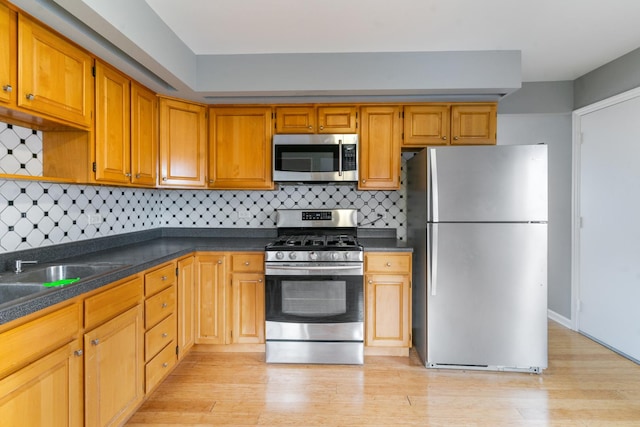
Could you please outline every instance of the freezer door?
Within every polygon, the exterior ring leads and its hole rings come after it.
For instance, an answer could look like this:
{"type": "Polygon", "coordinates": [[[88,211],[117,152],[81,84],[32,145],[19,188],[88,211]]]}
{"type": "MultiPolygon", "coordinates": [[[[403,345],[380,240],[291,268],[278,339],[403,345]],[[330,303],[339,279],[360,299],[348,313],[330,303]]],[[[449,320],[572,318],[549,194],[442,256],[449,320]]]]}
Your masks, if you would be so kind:
{"type": "Polygon", "coordinates": [[[547,222],[547,197],[548,193],[547,176],[547,145],[514,145],[512,146],[488,146],[440,147],[427,149],[427,191],[430,196],[428,204],[428,222],[547,222]]]}
{"type": "Polygon", "coordinates": [[[547,224],[463,224],[433,224],[428,227],[428,240],[430,244],[428,259],[427,290],[427,366],[440,365],[461,365],[497,368],[502,367],[524,369],[534,367],[547,368],[547,224]]]}

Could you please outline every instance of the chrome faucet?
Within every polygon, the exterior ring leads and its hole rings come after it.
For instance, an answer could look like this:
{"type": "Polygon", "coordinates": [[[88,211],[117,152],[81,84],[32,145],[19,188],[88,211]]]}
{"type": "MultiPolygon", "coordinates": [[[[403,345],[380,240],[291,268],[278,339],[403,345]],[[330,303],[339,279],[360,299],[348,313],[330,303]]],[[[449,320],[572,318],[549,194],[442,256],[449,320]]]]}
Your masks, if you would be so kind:
{"type": "Polygon", "coordinates": [[[28,260],[16,260],[15,263],[15,273],[21,273],[22,271],[22,265],[25,264],[37,264],[38,261],[32,260],[26,261],[28,260]]]}

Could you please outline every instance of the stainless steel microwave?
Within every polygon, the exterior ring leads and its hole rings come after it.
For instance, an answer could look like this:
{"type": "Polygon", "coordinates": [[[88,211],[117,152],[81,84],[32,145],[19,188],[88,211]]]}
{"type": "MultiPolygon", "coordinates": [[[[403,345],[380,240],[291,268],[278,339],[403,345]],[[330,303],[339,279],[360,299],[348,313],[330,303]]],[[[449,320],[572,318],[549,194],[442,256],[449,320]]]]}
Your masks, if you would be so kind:
{"type": "Polygon", "coordinates": [[[358,134],[276,134],[273,138],[273,181],[278,182],[358,182],[358,134]]]}

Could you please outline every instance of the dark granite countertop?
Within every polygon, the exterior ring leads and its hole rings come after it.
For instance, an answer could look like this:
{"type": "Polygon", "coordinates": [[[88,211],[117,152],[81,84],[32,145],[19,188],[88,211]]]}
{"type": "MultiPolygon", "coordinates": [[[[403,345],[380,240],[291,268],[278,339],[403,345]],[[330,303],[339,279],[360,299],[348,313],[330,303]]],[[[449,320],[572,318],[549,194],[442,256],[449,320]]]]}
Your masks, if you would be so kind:
{"type": "MultiPolygon", "coordinates": [[[[163,263],[197,251],[262,251],[275,235],[273,230],[221,230],[215,231],[199,229],[158,229],[121,236],[109,237],[4,254],[0,255],[0,264],[6,271],[0,271],[0,277],[14,274],[10,269],[16,259],[35,259],[42,263],[92,263],[103,262],[125,264],[107,273],[60,288],[51,288],[39,293],[0,305],[0,325],[96,289],[163,263]]],[[[392,238],[388,234],[375,237],[368,235],[359,238],[366,251],[412,251],[405,243],[392,238]]],[[[38,266],[29,266],[25,271],[29,268],[38,268],[38,266]]]]}

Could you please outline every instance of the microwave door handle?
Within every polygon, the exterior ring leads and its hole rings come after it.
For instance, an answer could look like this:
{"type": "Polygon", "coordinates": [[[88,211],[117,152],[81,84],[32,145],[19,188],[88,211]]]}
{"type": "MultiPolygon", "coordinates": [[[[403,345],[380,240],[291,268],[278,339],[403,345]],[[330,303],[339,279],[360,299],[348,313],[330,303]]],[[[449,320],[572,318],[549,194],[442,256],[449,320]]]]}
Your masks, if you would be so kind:
{"type": "Polygon", "coordinates": [[[339,140],[339,153],[338,176],[342,176],[342,163],[343,151],[342,140],[339,140]]]}

